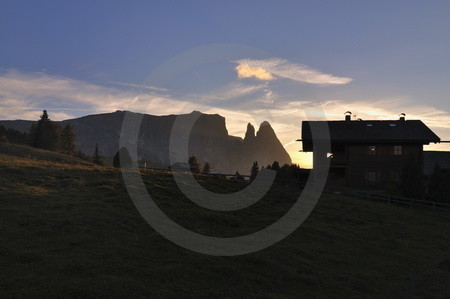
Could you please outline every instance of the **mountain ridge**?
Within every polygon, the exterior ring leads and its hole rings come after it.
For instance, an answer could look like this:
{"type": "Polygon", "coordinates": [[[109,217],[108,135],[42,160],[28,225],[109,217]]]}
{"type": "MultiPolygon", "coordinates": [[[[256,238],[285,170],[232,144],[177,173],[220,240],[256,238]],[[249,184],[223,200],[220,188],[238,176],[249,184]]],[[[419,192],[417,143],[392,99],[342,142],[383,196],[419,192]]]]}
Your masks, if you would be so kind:
{"type": "MultiPolygon", "coordinates": [[[[250,122],[247,126],[247,131],[244,138],[229,135],[226,125],[226,118],[218,114],[205,114],[198,111],[194,111],[188,114],[158,116],[121,110],[114,112],[88,115],[72,119],[57,121],[61,126],[71,125],[77,138],[77,147],[84,153],[91,154],[94,150],[96,144],[98,144],[100,153],[105,156],[112,156],[118,151],[123,119],[126,113],[142,116],[141,126],[139,130],[137,146],[138,159],[147,162],[147,166],[166,166],[170,165],[169,156],[169,145],[171,130],[176,118],[194,114],[198,114],[198,118],[191,131],[189,142],[189,155],[196,155],[201,163],[209,162],[213,171],[224,172],[233,172],[248,173],[254,160],[257,161],[261,167],[277,160],[280,164],[291,163],[291,159],[268,122],[262,122],[257,132],[250,122]]],[[[28,130],[35,121],[19,120],[0,121],[0,125],[18,130],[23,132],[28,130]]]]}

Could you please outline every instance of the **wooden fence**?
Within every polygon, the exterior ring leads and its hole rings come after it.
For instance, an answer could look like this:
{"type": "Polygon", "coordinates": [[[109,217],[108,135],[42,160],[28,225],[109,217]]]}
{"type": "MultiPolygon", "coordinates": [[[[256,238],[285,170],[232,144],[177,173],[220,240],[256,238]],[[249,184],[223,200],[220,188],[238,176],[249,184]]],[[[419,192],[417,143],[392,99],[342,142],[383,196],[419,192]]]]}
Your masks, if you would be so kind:
{"type": "Polygon", "coordinates": [[[364,192],[352,192],[355,196],[369,200],[385,202],[389,204],[394,204],[406,206],[409,206],[409,208],[418,207],[423,207],[427,208],[432,209],[433,212],[438,210],[450,212],[450,204],[446,203],[423,200],[402,197],[385,194],[380,194],[364,192]]]}

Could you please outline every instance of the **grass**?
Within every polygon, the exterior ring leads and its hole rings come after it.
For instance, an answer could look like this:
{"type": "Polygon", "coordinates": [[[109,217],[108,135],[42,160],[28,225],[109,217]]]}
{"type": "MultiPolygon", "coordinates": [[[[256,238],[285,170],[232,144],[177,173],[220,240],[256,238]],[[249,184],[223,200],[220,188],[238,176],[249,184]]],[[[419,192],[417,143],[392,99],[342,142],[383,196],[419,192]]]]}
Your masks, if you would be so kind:
{"type": "MultiPolygon", "coordinates": [[[[43,151],[0,144],[0,296],[5,297],[51,296],[66,297],[132,296],[165,297],[380,297],[403,297],[411,293],[419,297],[442,298],[450,296],[450,214],[404,208],[337,195],[323,195],[312,214],[299,229],[282,241],[264,250],[248,255],[232,257],[213,257],[190,252],[171,243],[154,231],[140,216],[127,194],[119,172],[115,169],[95,166],[77,159],[43,151]],[[35,160],[31,153],[39,154],[35,160]]],[[[142,174],[149,192],[158,204],[170,217],[186,227],[210,235],[227,237],[246,234],[270,224],[286,212],[297,198],[301,190],[276,184],[259,203],[240,211],[230,212],[213,212],[197,207],[181,194],[169,173],[147,171],[142,174]]],[[[233,192],[244,187],[246,183],[225,181],[200,175],[199,181],[210,190],[223,193],[233,192]]]]}

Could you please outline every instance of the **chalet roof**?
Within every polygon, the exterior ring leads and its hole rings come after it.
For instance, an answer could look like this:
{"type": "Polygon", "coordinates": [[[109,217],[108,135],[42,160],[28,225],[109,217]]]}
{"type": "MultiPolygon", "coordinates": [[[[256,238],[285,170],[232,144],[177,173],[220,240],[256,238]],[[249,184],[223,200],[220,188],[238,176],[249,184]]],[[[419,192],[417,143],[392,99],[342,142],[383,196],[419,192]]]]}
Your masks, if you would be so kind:
{"type": "Polygon", "coordinates": [[[302,131],[303,151],[312,151],[312,146],[311,125],[317,124],[320,125],[327,124],[329,128],[330,138],[331,142],[360,143],[414,143],[429,144],[431,141],[435,143],[440,142],[440,138],[420,120],[379,120],[365,121],[359,120],[355,121],[302,121],[302,131]]]}

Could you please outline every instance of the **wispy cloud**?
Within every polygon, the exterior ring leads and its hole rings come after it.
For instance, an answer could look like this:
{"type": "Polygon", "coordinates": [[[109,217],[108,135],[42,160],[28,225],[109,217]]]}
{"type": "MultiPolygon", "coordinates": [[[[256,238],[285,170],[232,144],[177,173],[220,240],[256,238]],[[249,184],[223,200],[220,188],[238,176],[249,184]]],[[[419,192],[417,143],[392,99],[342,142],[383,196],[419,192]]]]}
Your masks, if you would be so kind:
{"type": "Polygon", "coordinates": [[[169,91],[168,89],[164,88],[147,85],[137,84],[124,82],[110,81],[109,83],[116,85],[122,86],[135,88],[138,89],[143,89],[157,91],[162,92],[169,91]]]}
{"type": "MultiPolygon", "coordinates": [[[[187,113],[196,110],[212,114],[219,114],[226,117],[228,132],[232,135],[244,137],[247,122],[257,125],[266,120],[269,121],[294,161],[301,162],[303,166],[310,166],[308,159],[304,159],[298,151],[301,147],[299,143],[291,143],[296,139],[301,137],[301,121],[308,119],[343,119],[345,111],[350,110],[359,118],[368,119],[396,119],[399,113],[406,113],[407,119],[421,119],[443,139],[450,140],[450,113],[431,106],[423,105],[411,106],[411,100],[403,97],[383,99],[366,99],[358,101],[351,101],[344,99],[303,100],[293,101],[272,100],[279,97],[265,84],[250,85],[238,84],[231,84],[215,92],[199,95],[200,101],[194,101],[187,96],[177,95],[169,91],[164,94],[152,91],[145,93],[96,85],[68,78],[52,76],[41,73],[26,73],[10,71],[0,75],[0,119],[38,119],[43,109],[48,109],[52,119],[59,120],[90,114],[109,112],[117,110],[129,110],[156,115],[178,114],[187,113]],[[248,96],[252,95],[253,101],[242,104],[224,100],[248,96]],[[223,103],[233,103],[218,107],[218,99],[223,99],[223,103]],[[201,96],[216,98],[210,101],[202,100],[201,96]]],[[[437,149],[448,149],[448,145],[429,147],[437,149]]]]}
{"type": "Polygon", "coordinates": [[[266,84],[257,84],[257,85],[237,83],[232,83],[223,87],[207,93],[203,95],[196,95],[200,98],[205,98],[215,100],[222,100],[237,99],[251,95],[267,88],[266,84]]]}
{"type": "Polygon", "coordinates": [[[260,60],[244,59],[235,61],[238,65],[236,69],[239,78],[247,78],[254,77],[261,80],[271,80],[276,79],[273,77],[278,77],[285,78],[300,82],[322,85],[337,85],[346,84],[352,81],[352,78],[343,77],[339,77],[329,74],[323,73],[301,64],[293,63],[285,59],[277,58],[271,58],[269,59],[260,60]]]}

